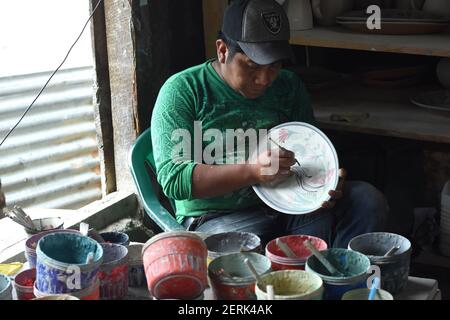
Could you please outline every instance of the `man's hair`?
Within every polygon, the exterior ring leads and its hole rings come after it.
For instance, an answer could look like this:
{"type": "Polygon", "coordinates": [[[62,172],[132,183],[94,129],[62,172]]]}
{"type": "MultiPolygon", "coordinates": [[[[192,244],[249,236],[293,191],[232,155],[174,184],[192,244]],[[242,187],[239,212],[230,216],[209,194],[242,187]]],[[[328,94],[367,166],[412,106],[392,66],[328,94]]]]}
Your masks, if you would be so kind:
{"type": "Polygon", "coordinates": [[[226,63],[229,63],[234,57],[237,52],[242,53],[244,53],[242,49],[240,47],[238,43],[227,36],[221,31],[219,31],[217,37],[218,40],[222,40],[227,46],[229,53],[226,63]]]}

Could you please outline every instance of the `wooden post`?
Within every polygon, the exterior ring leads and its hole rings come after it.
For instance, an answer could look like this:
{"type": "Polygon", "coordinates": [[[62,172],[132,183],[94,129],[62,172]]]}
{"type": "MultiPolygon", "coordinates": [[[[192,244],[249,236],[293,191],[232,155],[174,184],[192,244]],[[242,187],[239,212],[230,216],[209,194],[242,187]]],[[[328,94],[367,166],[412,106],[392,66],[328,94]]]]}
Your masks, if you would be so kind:
{"type": "MultiPolygon", "coordinates": [[[[113,132],[111,108],[111,94],[109,78],[109,71],[106,36],[106,30],[104,4],[102,1],[92,18],[91,29],[93,54],[94,56],[95,76],[94,115],[99,147],[99,152],[102,187],[102,196],[104,197],[108,194],[116,190],[116,183],[114,159],[114,149],[113,132]]],[[[92,0],[90,3],[90,13],[94,9],[100,0],[92,0]]]]}
{"type": "Polygon", "coordinates": [[[140,132],[137,105],[136,64],[135,42],[134,35],[134,26],[132,16],[132,7],[136,0],[109,0],[104,2],[105,8],[106,33],[107,47],[107,54],[109,65],[109,74],[111,94],[111,108],[114,146],[114,155],[117,191],[134,191],[134,186],[128,165],[128,155],[131,147],[140,132]]]}

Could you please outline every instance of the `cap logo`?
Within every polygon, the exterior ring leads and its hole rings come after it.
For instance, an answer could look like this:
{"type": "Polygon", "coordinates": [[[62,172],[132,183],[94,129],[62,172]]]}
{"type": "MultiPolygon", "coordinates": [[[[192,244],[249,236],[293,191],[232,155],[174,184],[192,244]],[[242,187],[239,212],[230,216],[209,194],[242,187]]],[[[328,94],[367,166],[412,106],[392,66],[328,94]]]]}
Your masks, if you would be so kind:
{"type": "Polygon", "coordinates": [[[278,13],[273,12],[269,13],[262,13],[262,17],[264,25],[268,31],[275,35],[279,33],[281,29],[281,15],[278,13]]]}

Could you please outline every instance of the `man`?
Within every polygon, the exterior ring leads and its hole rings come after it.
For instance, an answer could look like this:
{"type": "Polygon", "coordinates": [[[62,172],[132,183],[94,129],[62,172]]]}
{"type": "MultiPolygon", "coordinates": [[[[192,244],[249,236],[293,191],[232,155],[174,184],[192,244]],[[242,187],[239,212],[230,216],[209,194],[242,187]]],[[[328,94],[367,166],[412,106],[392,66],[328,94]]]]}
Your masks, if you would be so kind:
{"type": "MultiPolygon", "coordinates": [[[[217,130],[222,133],[227,129],[269,129],[279,124],[292,121],[315,123],[310,101],[303,84],[295,74],[281,69],[283,61],[291,59],[292,53],[289,44],[289,22],[281,6],[273,0],[237,0],[232,2],[225,12],[222,29],[216,42],[217,58],[174,75],[162,87],[156,102],[151,121],[152,138],[158,181],[169,198],[175,199],[177,220],[189,230],[211,233],[231,231],[246,231],[258,234],[264,242],[284,234],[307,234],[317,236],[327,241],[329,246],[346,247],[349,240],[356,235],[381,229],[387,208],[384,196],[372,186],[363,182],[347,182],[344,186],[345,170],[340,171],[340,180],[337,190],[330,190],[331,200],[322,204],[322,208],[311,214],[296,216],[282,214],[264,205],[251,188],[253,184],[274,182],[291,176],[290,167],[295,164],[294,153],[288,150],[269,150],[243,163],[232,163],[237,152],[216,156],[214,165],[190,158],[179,158],[178,143],[183,132],[193,136],[199,131],[199,122],[202,130],[217,130]],[[263,170],[276,161],[278,170],[271,174],[263,174],[263,170]]],[[[189,147],[198,155],[194,141],[190,141],[189,147]]],[[[199,151],[205,150],[205,142],[199,151]]]]}

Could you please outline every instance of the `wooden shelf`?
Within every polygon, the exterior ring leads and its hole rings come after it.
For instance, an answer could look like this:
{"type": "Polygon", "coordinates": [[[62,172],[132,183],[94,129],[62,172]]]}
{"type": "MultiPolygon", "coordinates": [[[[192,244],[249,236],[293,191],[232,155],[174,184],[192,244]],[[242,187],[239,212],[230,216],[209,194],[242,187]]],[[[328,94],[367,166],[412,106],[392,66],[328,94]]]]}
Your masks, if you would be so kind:
{"type": "Polygon", "coordinates": [[[430,90],[422,88],[415,88],[407,90],[391,90],[375,88],[369,88],[362,85],[350,85],[329,90],[312,93],[312,98],[315,114],[320,128],[342,131],[372,134],[441,143],[450,143],[450,114],[418,107],[409,102],[409,98],[421,90],[430,90]],[[341,114],[346,112],[363,113],[369,113],[369,118],[361,121],[349,122],[332,121],[329,117],[333,114],[341,114]]]}
{"type": "Polygon", "coordinates": [[[329,28],[317,27],[313,29],[304,31],[291,31],[291,44],[309,46],[336,48],[381,52],[403,53],[408,54],[433,56],[450,57],[450,31],[441,33],[422,35],[381,35],[357,33],[341,27],[335,27],[329,28]]]}

